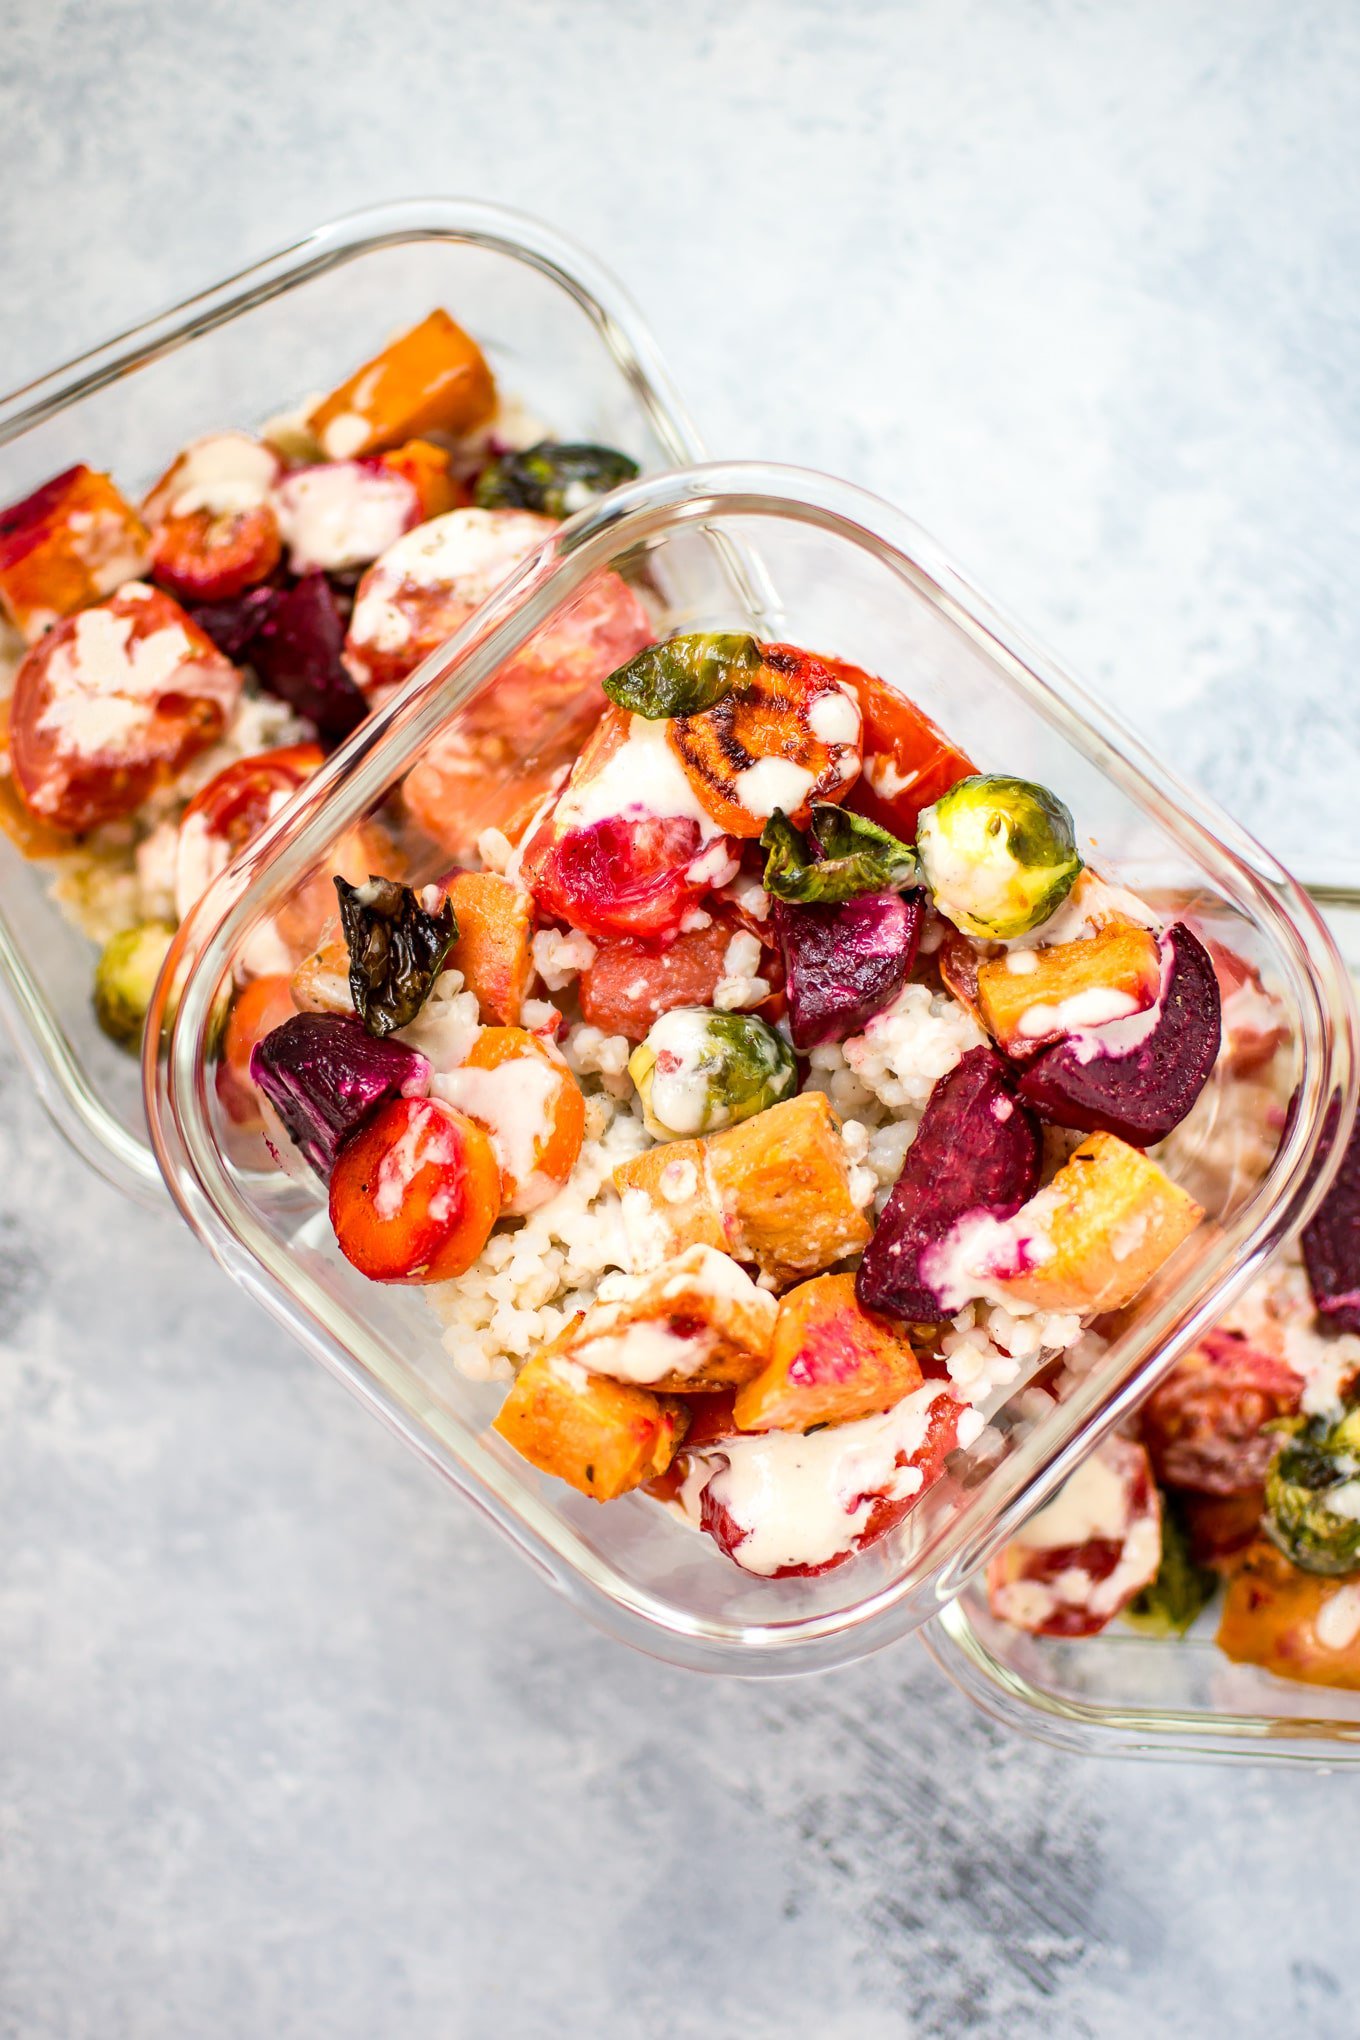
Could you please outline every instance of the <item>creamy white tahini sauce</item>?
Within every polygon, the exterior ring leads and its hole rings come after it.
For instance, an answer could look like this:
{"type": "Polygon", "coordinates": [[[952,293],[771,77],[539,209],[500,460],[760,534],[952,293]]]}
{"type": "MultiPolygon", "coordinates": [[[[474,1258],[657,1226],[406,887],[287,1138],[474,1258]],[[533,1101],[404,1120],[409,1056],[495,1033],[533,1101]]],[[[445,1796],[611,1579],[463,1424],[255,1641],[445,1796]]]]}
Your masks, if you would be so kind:
{"type": "Polygon", "coordinates": [[[486,1129],[503,1173],[515,1180],[517,1191],[505,1208],[514,1215],[525,1213],[546,1201],[561,1185],[535,1173],[539,1156],[553,1133],[551,1108],[561,1089],[562,1072],[536,1056],[523,1056],[486,1069],[463,1066],[432,1078],[430,1093],[467,1114],[486,1129]]]}
{"type": "Polygon", "coordinates": [[[299,574],[314,570],[337,571],[374,561],[420,518],[419,494],[409,478],[392,469],[340,462],[304,469],[285,476],[272,491],[273,504],[292,570],[299,574]]]}
{"type": "Polygon", "coordinates": [[[227,432],[202,437],[188,445],[146,502],[146,513],[153,521],[164,516],[187,516],[203,509],[218,517],[253,511],[266,501],[280,469],[280,460],[271,449],[245,433],[227,432]]]}

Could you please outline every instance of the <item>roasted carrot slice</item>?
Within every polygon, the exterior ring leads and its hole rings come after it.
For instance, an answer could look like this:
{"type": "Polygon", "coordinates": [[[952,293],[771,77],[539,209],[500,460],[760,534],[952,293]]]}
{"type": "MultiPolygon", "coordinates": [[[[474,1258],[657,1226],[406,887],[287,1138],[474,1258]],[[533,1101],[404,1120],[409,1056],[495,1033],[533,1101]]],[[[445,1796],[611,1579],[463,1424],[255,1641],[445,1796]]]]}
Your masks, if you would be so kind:
{"type": "Polygon", "coordinates": [[[500,1168],[488,1134],[468,1116],[435,1100],[402,1098],[385,1105],[343,1145],[330,1180],[330,1219],[343,1255],[364,1275],[375,1281],[423,1284],[462,1275],[480,1253],[500,1212],[500,1168]]]}
{"type": "Polygon", "coordinates": [[[518,1023],[533,967],[531,950],[532,908],[528,894],[501,875],[487,872],[463,872],[451,877],[446,888],[458,925],[458,935],[447,956],[446,967],[459,969],[468,988],[477,996],[482,1021],[505,1026],[518,1023]]]}
{"type": "Polygon", "coordinates": [[[777,808],[801,826],[808,820],[811,801],[840,801],[858,776],[861,759],[859,710],[841,675],[852,672],[790,645],[762,645],[762,664],[744,685],[702,713],[671,719],[667,737],[705,809],[726,832],[740,838],[757,838],[777,808]]]}
{"type": "Polygon", "coordinates": [[[243,987],[233,1002],[223,1041],[218,1088],[220,1097],[234,1122],[241,1126],[263,1124],[263,1117],[259,1111],[259,1094],[248,1072],[253,1046],[296,1012],[288,975],[275,974],[255,978],[243,987]]]}
{"type": "Polygon", "coordinates": [[[517,1026],[483,1028],[464,1064],[435,1080],[439,1095],[486,1129],[495,1149],[501,1172],[501,1200],[507,1213],[520,1216],[542,1204],[566,1182],[579,1155],[584,1135],[585,1106],[580,1088],[560,1056],[541,1037],[517,1026]]]}

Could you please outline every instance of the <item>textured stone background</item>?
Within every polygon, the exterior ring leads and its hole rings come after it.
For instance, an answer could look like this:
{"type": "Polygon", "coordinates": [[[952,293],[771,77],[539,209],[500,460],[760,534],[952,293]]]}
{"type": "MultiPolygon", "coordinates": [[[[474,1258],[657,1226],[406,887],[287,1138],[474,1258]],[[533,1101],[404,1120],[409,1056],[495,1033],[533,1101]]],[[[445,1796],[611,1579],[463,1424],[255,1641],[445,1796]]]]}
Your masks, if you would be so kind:
{"type": "MultiPolygon", "coordinates": [[[[0,2034],[39,2040],[271,2035],[535,2040],[544,2033],[859,2040],[930,2034],[1355,2034],[1353,1788],[1345,1779],[1078,1762],[1011,1741],[969,1711],[912,1645],[835,1678],[780,1688],[695,1682],[598,1640],[245,1301],[177,1226],[129,1211],[64,1152],[6,1061],[0,1149],[0,2034]]],[[[6,384],[15,383],[341,208],[418,191],[477,192],[539,211],[598,251],[637,295],[712,446],[837,468],[900,500],[1072,665],[1287,853],[1336,858],[1349,852],[1360,734],[1354,565],[1360,533],[1360,170],[1355,113],[1360,14],[1303,0],[1049,0],[837,5],[791,0],[293,6],[8,0],[0,89],[6,384]]]]}

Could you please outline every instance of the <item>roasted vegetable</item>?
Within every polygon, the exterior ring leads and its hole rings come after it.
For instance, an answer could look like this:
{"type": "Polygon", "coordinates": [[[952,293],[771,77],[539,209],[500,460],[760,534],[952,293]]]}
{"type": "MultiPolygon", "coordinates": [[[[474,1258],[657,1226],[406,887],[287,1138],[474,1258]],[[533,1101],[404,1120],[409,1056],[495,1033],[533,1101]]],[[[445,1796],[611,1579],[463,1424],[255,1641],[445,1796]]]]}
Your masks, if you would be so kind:
{"type": "Polygon", "coordinates": [[[715,1391],[741,1383],[758,1374],[768,1356],[777,1313],[776,1300],[729,1257],[700,1244],[651,1273],[611,1278],[609,1297],[595,1302],[563,1335],[554,1348],[595,1374],[648,1387],[656,1392],[715,1391]]]}
{"type": "Polygon", "coordinates": [[[144,571],[150,559],[150,534],[132,506],[126,502],[108,476],[78,465],[49,480],[22,501],[0,509],[0,610],[30,644],[35,644],[59,618],[75,613],[144,571]]]}
{"type": "Polygon", "coordinates": [[[1022,936],[1047,921],[1065,899],[1082,867],[1070,812],[1056,796],[1038,784],[1007,776],[977,774],[961,780],[919,817],[917,849],[935,904],[960,930],[975,937],[1006,940],[1022,936]]]}
{"type": "Polygon", "coordinates": [[[1253,1664],[1282,1678],[1360,1691],[1360,1583],[1321,1578],[1301,1571],[1262,1536],[1239,1558],[1229,1576],[1217,1641],[1225,1656],[1233,1662],[1253,1664]]]}
{"type": "Polygon", "coordinates": [[[792,1289],[780,1300],[767,1365],[739,1389],[734,1404],[734,1421],[743,1430],[791,1430],[805,1432],[820,1424],[842,1423],[890,1409],[922,1384],[922,1369],[902,1329],[862,1309],[856,1299],[853,1273],[822,1274],[792,1289]]]}
{"type": "Polygon", "coordinates": [[[462,1275],[479,1256],[501,1211],[501,1171],[488,1134],[467,1115],[431,1098],[401,1097],[382,1105],[341,1148],[330,1177],[329,1214],[341,1253],[370,1280],[417,1285],[462,1275]]]}
{"type": "Polygon", "coordinates": [[[1097,1133],[1084,1140],[1050,1182],[1015,1217],[1014,1228],[1022,1255],[1021,1267],[1000,1281],[1001,1290],[1042,1310],[1073,1311],[1088,1315],[1121,1309],[1132,1300],[1200,1223],[1204,1210],[1149,1157],[1109,1133],[1097,1133]]]}
{"type": "Polygon", "coordinates": [[[1309,1283],[1318,1312],[1325,1323],[1339,1332],[1360,1333],[1360,1127],[1352,1133],[1339,1169],[1317,1212],[1302,1234],[1302,1247],[1309,1283]]]}
{"type": "Polygon", "coordinates": [[[532,913],[528,895],[508,879],[492,872],[459,872],[446,883],[457,926],[457,936],[448,953],[444,967],[461,971],[466,987],[476,995],[484,1024],[517,1025],[533,970],[531,951],[532,913]]]}
{"type": "Polygon", "coordinates": [[[807,836],[794,827],[782,810],[777,809],[760,836],[760,847],[768,853],[763,882],[766,890],[782,900],[799,903],[838,903],[866,894],[907,890],[919,882],[917,859],[911,848],[867,818],[830,803],[814,803],[807,836]]]}
{"type": "Polygon", "coordinates": [[[977,1000],[985,1025],[1007,1054],[1020,1058],[1036,1053],[1049,1042],[1147,1009],[1157,1000],[1161,978],[1161,952],[1155,936],[1146,928],[1124,923],[1085,939],[1053,946],[1014,950],[998,957],[985,957],[976,964],[977,1000]]]}
{"type": "Polygon", "coordinates": [[[1155,1005],[1132,1019],[1084,1031],[1048,1046],[1027,1063],[1018,1085],[1021,1097],[1048,1120],[1073,1129],[1110,1132],[1134,1146],[1149,1147],[1167,1136],[1190,1111],[1213,1070],[1221,1042],[1221,1007],[1217,981],[1209,953],[1184,923],[1175,923],[1162,938],[1163,966],[1160,995],[1155,1005]],[[1120,1042],[1126,1030],[1132,1041],[1120,1042]]]}
{"type": "Polygon", "coordinates": [[[1132,1599],[1122,1613],[1124,1621],[1135,1628],[1154,1635],[1184,1635],[1217,1590],[1217,1574],[1194,1562],[1186,1532],[1168,1496],[1163,1492],[1161,1512],[1161,1558],[1156,1578],[1132,1599]]]}
{"type": "Polygon", "coordinates": [[[341,662],[346,627],[334,594],[323,572],[308,573],[287,591],[267,591],[274,599],[261,604],[254,629],[243,648],[263,687],[308,719],[322,738],[333,744],[342,741],[368,713],[368,703],[341,662]]]}
{"type": "Polygon", "coordinates": [[[885,892],[825,905],[796,905],[778,900],[773,914],[784,964],[791,1036],[796,1048],[803,1051],[822,1043],[845,1040],[891,1003],[909,975],[915,959],[924,907],[923,896],[885,892]]]}
{"type": "Polygon", "coordinates": [[[687,1418],[684,1404],[641,1387],[589,1374],[583,1366],[562,1354],[575,1324],[559,1340],[535,1354],[520,1371],[493,1422],[493,1428],[533,1466],[564,1481],[588,1497],[607,1502],[665,1472],[685,1431],[687,1418]]]}
{"type": "Polygon", "coordinates": [[[95,967],[94,996],[95,1017],[104,1033],[121,1046],[136,1050],[140,1043],[145,1020],[155,985],[174,935],[173,927],[161,921],[147,921],[113,936],[105,946],[95,967]]]}
{"type": "Polygon", "coordinates": [[[698,633],[678,636],[645,648],[603,681],[604,693],[617,704],[652,721],[707,711],[750,678],[761,667],[761,649],[754,638],[746,634],[698,633]]]}
{"type": "Polygon", "coordinates": [[[330,461],[381,452],[435,431],[459,438],[483,425],[495,411],[496,393],[492,373],[479,347],[441,307],[392,341],[311,410],[307,423],[330,461]]]}
{"type": "Polygon", "coordinates": [[[369,1033],[378,1039],[411,1022],[421,1008],[458,932],[454,911],[446,897],[434,913],[425,909],[412,889],[392,880],[371,876],[365,885],[353,886],[337,874],[334,882],[339,899],[342,926],[350,957],[350,984],[354,1007],[369,1033]]]}
{"type": "Polygon", "coordinates": [[[525,450],[507,452],[492,459],[479,475],[475,490],[475,503],[482,509],[523,508],[558,519],[565,519],[639,474],[638,462],[615,449],[588,443],[558,443],[545,440],[525,450]]]}
{"type": "Polygon", "coordinates": [[[431,1070],[427,1058],[402,1043],[373,1039],[353,1014],[304,1012],[282,1022],[255,1045],[249,1057],[249,1076],[275,1109],[289,1135],[313,1169],[328,1179],[342,1145],[384,1102],[424,1094],[431,1070]]]}
{"type": "Polygon", "coordinates": [[[797,1075],[793,1052],[780,1034],[753,1015],[689,1007],[674,1009],[660,1017],[629,1060],[629,1073],[644,1105],[644,1123],[656,1139],[667,1140],[708,1133],[750,1117],[793,1092],[797,1075]]]}
{"type": "Polygon", "coordinates": [[[1360,1570],[1360,1400],[1352,1400],[1338,1418],[1323,1415],[1290,1417],[1277,1424],[1283,1440],[1267,1472],[1264,1526],[1269,1537],[1292,1562],[1307,1572],[1333,1577],[1360,1570]]]}
{"type": "Polygon", "coordinates": [[[579,1155],[584,1134],[585,1104],[580,1088],[559,1053],[539,1037],[518,1026],[484,1026],[460,1066],[437,1075],[433,1088],[438,1097],[474,1119],[490,1136],[501,1170],[501,1203],[506,1215],[524,1215],[555,1195],[567,1181],[579,1155]]]}

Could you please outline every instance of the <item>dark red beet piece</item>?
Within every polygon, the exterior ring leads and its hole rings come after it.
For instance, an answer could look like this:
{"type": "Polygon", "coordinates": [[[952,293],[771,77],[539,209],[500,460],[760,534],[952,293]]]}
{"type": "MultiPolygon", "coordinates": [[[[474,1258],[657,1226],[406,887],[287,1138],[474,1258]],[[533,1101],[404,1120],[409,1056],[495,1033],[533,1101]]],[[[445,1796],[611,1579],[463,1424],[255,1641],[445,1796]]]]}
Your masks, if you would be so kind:
{"type": "Polygon", "coordinates": [[[924,895],[889,892],[859,896],[838,904],[797,904],[775,901],[775,925],[784,958],[791,1037],[797,1050],[844,1040],[863,1029],[867,1021],[890,1004],[909,974],[915,959],[924,909],[924,895]]]}
{"type": "Polygon", "coordinates": [[[1319,1315],[1336,1331],[1360,1332],[1360,1122],[1351,1134],[1338,1174],[1302,1236],[1303,1253],[1310,1286],[1319,1315]]]}
{"type": "Polygon", "coordinates": [[[284,591],[276,585],[267,584],[253,587],[241,594],[215,601],[187,605],[189,613],[225,656],[235,661],[240,660],[263,623],[282,597],[284,591]]]}
{"type": "MultiPolygon", "coordinates": [[[[1028,1063],[1018,1083],[1020,1097],[1053,1124],[1083,1131],[1107,1131],[1133,1146],[1144,1149],[1163,1139],[1183,1120],[1202,1091],[1217,1058],[1221,1039],[1221,1008],[1218,982],[1209,953],[1184,924],[1176,923],[1164,935],[1164,988],[1150,1033],[1127,1051],[1090,1052],[1104,1030],[1098,1029],[1053,1044],[1028,1063]]],[[[1107,1029],[1113,1041],[1127,1023],[1114,1021],[1107,1029]]]]}
{"type": "Polygon", "coordinates": [[[250,1060],[250,1076],[271,1103],[290,1136],[316,1172],[328,1181],[342,1143],[382,1104],[397,1097],[424,1096],[429,1086],[430,1064],[422,1054],[397,1040],[373,1038],[356,1015],[307,1013],[291,1016],[254,1046],[250,1060]]]}
{"type": "Polygon", "coordinates": [[[340,607],[324,573],[317,571],[304,576],[272,605],[249,643],[247,655],[263,686],[311,722],[322,739],[336,744],[348,736],[368,712],[367,701],[340,661],[346,630],[340,607]]]}
{"type": "Polygon", "coordinates": [[[1039,1186],[1042,1135],[1036,1118],[1015,1097],[1005,1059],[987,1045],[970,1050],[933,1088],[916,1135],[875,1232],[865,1250],[856,1281],[856,1293],[862,1307],[912,1321],[938,1321],[951,1311],[921,1273],[921,1257],[965,1217],[981,1213],[1002,1220],[1011,1217],[1039,1186]]]}

